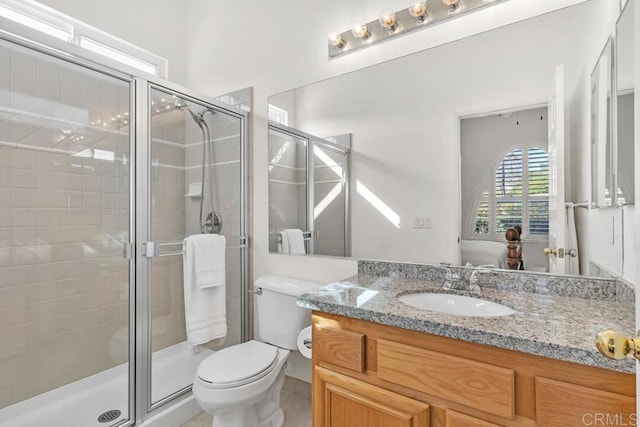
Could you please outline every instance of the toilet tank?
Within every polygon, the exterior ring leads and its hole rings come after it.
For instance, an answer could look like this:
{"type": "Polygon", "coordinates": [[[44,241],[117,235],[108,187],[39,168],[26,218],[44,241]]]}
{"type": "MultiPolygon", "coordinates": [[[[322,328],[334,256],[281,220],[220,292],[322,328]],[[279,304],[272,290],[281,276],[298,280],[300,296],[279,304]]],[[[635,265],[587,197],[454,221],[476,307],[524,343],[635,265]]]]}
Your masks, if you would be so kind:
{"type": "Polygon", "coordinates": [[[256,338],[281,348],[297,350],[297,335],[299,331],[310,325],[310,310],[301,307],[296,304],[296,297],[304,293],[312,291],[323,285],[321,284],[283,276],[269,275],[260,277],[255,282],[255,291],[261,290],[261,294],[255,294],[256,338]]]}

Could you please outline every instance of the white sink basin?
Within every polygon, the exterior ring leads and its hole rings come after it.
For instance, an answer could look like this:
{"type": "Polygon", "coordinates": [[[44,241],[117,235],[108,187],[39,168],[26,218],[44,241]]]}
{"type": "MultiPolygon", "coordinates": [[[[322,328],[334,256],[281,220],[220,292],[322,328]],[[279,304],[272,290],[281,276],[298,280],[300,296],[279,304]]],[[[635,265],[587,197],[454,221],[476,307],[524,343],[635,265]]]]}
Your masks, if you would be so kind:
{"type": "Polygon", "coordinates": [[[417,293],[403,295],[398,298],[401,302],[421,309],[448,314],[463,316],[490,317],[497,316],[507,316],[515,314],[515,310],[501,304],[474,297],[439,293],[417,293]]]}

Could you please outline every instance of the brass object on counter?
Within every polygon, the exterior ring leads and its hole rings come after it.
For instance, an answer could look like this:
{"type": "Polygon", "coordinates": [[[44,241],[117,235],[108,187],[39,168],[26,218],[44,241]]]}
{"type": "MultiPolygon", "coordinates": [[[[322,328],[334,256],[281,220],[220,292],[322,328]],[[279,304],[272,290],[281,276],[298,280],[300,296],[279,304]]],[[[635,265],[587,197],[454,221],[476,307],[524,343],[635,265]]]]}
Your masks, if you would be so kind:
{"type": "Polygon", "coordinates": [[[612,330],[605,330],[597,333],[596,338],[596,346],[601,354],[608,358],[615,360],[620,360],[630,356],[640,359],[640,338],[628,338],[623,335],[622,334],[612,330]]]}

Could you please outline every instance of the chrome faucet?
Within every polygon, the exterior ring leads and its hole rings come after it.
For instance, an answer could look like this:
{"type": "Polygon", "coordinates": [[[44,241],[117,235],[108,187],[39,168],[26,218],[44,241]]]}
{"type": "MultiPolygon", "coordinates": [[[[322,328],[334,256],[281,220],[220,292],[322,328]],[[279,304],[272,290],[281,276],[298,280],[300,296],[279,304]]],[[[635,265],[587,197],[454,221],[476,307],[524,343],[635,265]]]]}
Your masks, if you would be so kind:
{"type": "Polygon", "coordinates": [[[445,273],[445,280],[442,286],[443,289],[452,290],[463,290],[467,287],[464,284],[462,276],[459,272],[452,272],[451,268],[447,266],[443,266],[445,273]]]}
{"type": "Polygon", "coordinates": [[[442,289],[449,290],[456,290],[477,292],[481,291],[479,284],[479,274],[486,273],[492,271],[488,269],[480,269],[474,270],[469,277],[468,281],[466,281],[460,272],[452,272],[451,268],[447,266],[443,266],[445,273],[445,281],[443,282],[442,289]]]}
{"type": "Polygon", "coordinates": [[[469,278],[468,284],[468,288],[466,288],[470,291],[481,291],[481,289],[479,285],[480,280],[479,275],[484,273],[488,273],[492,271],[491,269],[485,269],[479,268],[481,269],[477,269],[472,272],[469,278]]]}

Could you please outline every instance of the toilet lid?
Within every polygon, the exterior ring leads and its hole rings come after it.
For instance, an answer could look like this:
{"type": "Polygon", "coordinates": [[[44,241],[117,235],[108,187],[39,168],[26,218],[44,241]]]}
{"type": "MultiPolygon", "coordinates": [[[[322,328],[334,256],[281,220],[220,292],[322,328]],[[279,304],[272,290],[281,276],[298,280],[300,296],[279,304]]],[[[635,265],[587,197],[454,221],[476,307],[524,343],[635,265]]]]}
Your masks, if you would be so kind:
{"type": "Polygon", "coordinates": [[[257,341],[248,341],[248,342],[223,349],[206,358],[198,367],[197,375],[208,387],[217,388],[224,388],[235,387],[249,383],[263,377],[272,371],[277,362],[278,351],[276,347],[257,341]]]}

